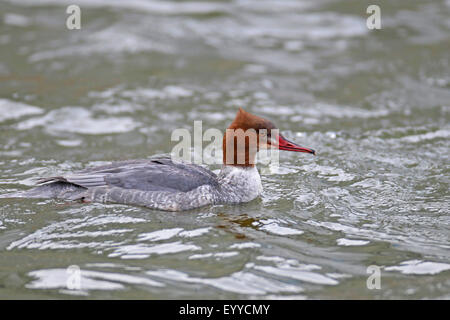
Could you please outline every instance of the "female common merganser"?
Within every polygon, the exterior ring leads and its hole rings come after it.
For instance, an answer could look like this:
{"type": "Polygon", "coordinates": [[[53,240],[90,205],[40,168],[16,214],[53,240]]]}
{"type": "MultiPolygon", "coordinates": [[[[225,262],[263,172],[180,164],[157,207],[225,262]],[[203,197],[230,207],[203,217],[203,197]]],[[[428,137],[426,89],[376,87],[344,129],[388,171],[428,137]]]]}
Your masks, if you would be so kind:
{"type": "Polygon", "coordinates": [[[147,159],[122,161],[86,169],[70,175],[46,178],[38,181],[39,186],[22,193],[17,193],[8,197],[33,198],[55,198],[73,200],[81,200],[85,202],[109,202],[143,206],[154,209],[170,211],[179,211],[192,209],[211,204],[232,204],[248,202],[258,197],[262,191],[261,178],[255,166],[255,157],[260,148],[276,148],[283,150],[315,154],[314,150],[302,147],[285,139],[276,129],[272,122],[249,113],[240,108],[234,120],[229,127],[223,138],[223,163],[221,171],[218,175],[198,165],[185,162],[174,161],[168,156],[157,156],[147,159]],[[244,144],[236,143],[244,134],[244,144]],[[255,138],[256,144],[252,145],[252,138],[255,138]]]}

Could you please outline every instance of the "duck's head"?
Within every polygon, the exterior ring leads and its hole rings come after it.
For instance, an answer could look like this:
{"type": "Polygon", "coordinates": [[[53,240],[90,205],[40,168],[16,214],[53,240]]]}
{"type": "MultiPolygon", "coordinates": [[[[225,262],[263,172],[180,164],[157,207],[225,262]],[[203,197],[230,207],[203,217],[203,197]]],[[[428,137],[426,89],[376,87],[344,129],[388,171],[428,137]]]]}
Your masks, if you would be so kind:
{"type": "Polygon", "coordinates": [[[235,118],[226,131],[223,140],[223,162],[225,165],[246,166],[254,166],[256,153],[261,149],[266,149],[273,148],[288,151],[308,153],[315,155],[315,150],[303,147],[286,139],[284,136],[280,134],[278,129],[271,121],[247,112],[240,107],[235,118]]]}

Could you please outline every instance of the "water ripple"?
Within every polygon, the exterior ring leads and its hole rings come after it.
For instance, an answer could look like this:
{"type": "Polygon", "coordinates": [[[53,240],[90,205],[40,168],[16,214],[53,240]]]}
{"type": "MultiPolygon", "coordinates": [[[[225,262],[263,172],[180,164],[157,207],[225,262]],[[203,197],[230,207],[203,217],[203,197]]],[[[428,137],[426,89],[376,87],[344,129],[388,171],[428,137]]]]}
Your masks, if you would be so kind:
{"type": "MultiPolygon", "coordinates": [[[[160,287],[165,286],[162,283],[143,277],[128,275],[124,274],[86,270],[80,270],[80,288],[82,292],[90,290],[116,290],[125,289],[127,285],[140,285],[160,287]]],[[[27,288],[34,289],[66,289],[68,281],[70,275],[67,271],[67,269],[43,269],[30,272],[29,277],[38,278],[26,285],[27,288]]],[[[64,293],[74,294],[78,293],[71,290],[65,290],[64,293]]]]}

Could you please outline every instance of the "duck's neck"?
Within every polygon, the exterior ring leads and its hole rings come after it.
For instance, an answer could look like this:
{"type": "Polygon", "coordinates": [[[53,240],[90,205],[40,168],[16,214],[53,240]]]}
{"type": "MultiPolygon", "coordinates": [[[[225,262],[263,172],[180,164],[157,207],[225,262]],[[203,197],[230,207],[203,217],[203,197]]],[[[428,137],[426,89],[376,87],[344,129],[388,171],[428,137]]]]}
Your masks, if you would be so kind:
{"type": "Polygon", "coordinates": [[[262,190],[261,178],[255,166],[245,166],[223,165],[218,178],[220,186],[221,197],[228,199],[227,202],[247,202],[253,200],[261,194],[262,190]]]}
{"type": "Polygon", "coordinates": [[[251,142],[249,137],[240,137],[241,132],[229,131],[228,129],[223,138],[223,143],[222,147],[223,151],[223,165],[236,167],[251,168],[255,166],[255,162],[257,150],[256,151],[255,146],[252,147],[250,142],[251,142]]]}

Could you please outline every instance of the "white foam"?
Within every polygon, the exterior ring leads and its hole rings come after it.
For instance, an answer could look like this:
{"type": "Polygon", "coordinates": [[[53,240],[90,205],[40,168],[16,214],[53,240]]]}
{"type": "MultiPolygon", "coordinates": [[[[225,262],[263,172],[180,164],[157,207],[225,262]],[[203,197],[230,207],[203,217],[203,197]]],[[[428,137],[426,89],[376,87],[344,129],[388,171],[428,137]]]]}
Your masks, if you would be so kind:
{"type": "Polygon", "coordinates": [[[22,27],[26,27],[30,25],[31,24],[30,19],[25,16],[13,13],[8,13],[4,15],[4,23],[8,25],[22,27]]]}
{"type": "Polygon", "coordinates": [[[95,117],[91,111],[81,107],[64,107],[59,109],[53,110],[41,117],[35,117],[21,122],[16,125],[17,129],[22,130],[28,130],[35,127],[42,126],[50,133],[57,132],[70,132],[93,135],[97,134],[118,133],[132,131],[140,125],[131,118],[127,117],[95,117]]]}
{"type": "Polygon", "coordinates": [[[175,236],[184,229],[180,228],[173,228],[171,229],[164,229],[148,233],[144,233],[139,235],[139,241],[155,241],[166,240],[171,238],[175,236]]]}
{"type": "Polygon", "coordinates": [[[445,129],[441,129],[434,132],[430,132],[422,134],[403,137],[400,140],[413,143],[416,143],[425,141],[440,138],[446,138],[450,137],[450,130],[445,129]]]}
{"type": "Polygon", "coordinates": [[[402,262],[399,266],[393,266],[384,268],[387,271],[399,271],[404,274],[408,274],[423,275],[427,274],[432,275],[448,270],[450,270],[450,264],[445,263],[431,262],[419,260],[410,260],[402,262]]]}
{"type": "Polygon", "coordinates": [[[343,238],[339,238],[341,239],[337,239],[337,244],[341,246],[362,246],[370,243],[370,241],[360,240],[355,240],[343,238]]]}
{"type": "Polygon", "coordinates": [[[200,250],[200,247],[192,244],[185,244],[180,241],[175,242],[158,244],[159,245],[148,245],[144,244],[126,245],[118,246],[116,250],[108,255],[110,257],[120,257],[123,259],[137,258],[142,259],[148,258],[151,255],[155,254],[160,255],[177,253],[187,251],[200,250]]]}
{"type": "Polygon", "coordinates": [[[261,230],[267,231],[274,234],[281,235],[298,235],[303,234],[303,231],[287,227],[280,226],[276,220],[270,219],[266,219],[268,220],[260,220],[260,222],[264,224],[260,229],[261,230]]]}
{"type": "MultiPolygon", "coordinates": [[[[85,270],[80,269],[80,287],[78,291],[95,290],[113,290],[124,289],[123,283],[128,284],[134,284],[161,287],[165,284],[146,278],[130,275],[115,273],[95,271],[85,270]]],[[[29,277],[38,278],[25,286],[28,288],[33,289],[67,289],[68,281],[71,274],[68,273],[66,269],[59,269],[45,269],[33,271],[28,273],[29,277]]]]}
{"type": "Polygon", "coordinates": [[[44,112],[41,108],[22,103],[0,98],[0,122],[7,120],[19,118],[27,115],[31,115],[40,114],[44,112]]]}

